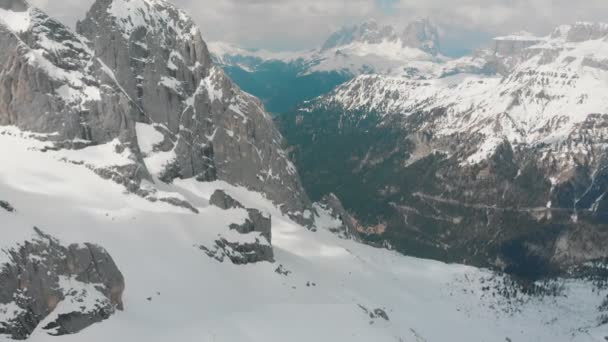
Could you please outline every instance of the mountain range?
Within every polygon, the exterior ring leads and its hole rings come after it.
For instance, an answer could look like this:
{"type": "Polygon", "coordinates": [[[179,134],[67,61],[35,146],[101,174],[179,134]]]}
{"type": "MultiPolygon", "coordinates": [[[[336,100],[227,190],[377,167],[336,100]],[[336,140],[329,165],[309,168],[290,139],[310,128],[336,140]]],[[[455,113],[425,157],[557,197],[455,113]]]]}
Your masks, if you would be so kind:
{"type": "Polygon", "coordinates": [[[335,192],[373,234],[372,239],[385,239],[404,253],[497,268],[526,277],[540,277],[555,273],[571,272],[575,265],[606,258],[606,197],[607,185],[606,124],[608,101],[603,91],[608,86],[607,59],[608,25],[593,23],[557,27],[549,36],[539,37],[523,34],[495,38],[492,48],[461,58],[458,64],[465,67],[445,74],[445,65],[438,64],[437,71],[423,78],[406,75],[361,75],[330,92],[304,104],[298,110],[281,116],[282,130],[296,150],[295,154],[306,187],[314,200],[328,191],[335,192]],[[378,225],[382,234],[376,234],[378,225]]]}
{"type": "MultiPolygon", "coordinates": [[[[531,53],[527,44],[513,43],[512,54],[490,53],[457,62],[468,67],[488,60],[469,81],[454,85],[455,75],[423,80],[424,71],[397,76],[334,72],[347,83],[277,119],[283,134],[260,100],[242,90],[209,52],[202,33],[186,12],[163,0],[96,0],[74,31],[23,0],[0,0],[0,271],[0,340],[65,341],[168,341],[443,341],[447,340],[602,341],[608,336],[608,296],[602,247],[604,214],[601,136],[603,114],[569,116],[560,112],[552,119],[555,135],[537,127],[547,113],[510,135],[499,133],[510,125],[492,126],[475,114],[499,117],[483,100],[501,101],[477,93],[517,94],[521,105],[542,100],[535,88],[517,93],[515,84],[533,85],[558,79],[576,88],[589,84],[583,107],[600,111],[602,63],[597,27],[563,29],[538,44],[559,47],[531,53]],[[554,277],[521,281],[518,268],[502,270],[486,260],[493,253],[478,242],[498,247],[507,240],[485,238],[495,225],[480,226],[481,221],[504,223],[499,230],[510,236],[514,217],[534,229],[553,224],[560,253],[550,257],[558,271],[554,277]],[[440,244],[449,253],[459,248],[448,229],[481,252],[449,258],[486,268],[409,257],[401,254],[433,254],[428,245],[440,244]],[[412,115],[401,107],[381,104],[389,98],[404,100],[401,93],[426,87],[444,95],[411,101],[417,109],[412,115]],[[571,63],[570,79],[549,75],[530,61],[545,60],[545,54],[557,56],[545,65],[571,63]],[[372,95],[377,88],[379,95],[368,102],[355,100],[359,91],[372,95]],[[462,96],[473,109],[463,114],[454,96],[462,96]],[[406,226],[384,221],[397,210],[406,226]],[[525,209],[549,198],[552,202],[541,210],[525,209]],[[328,185],[320,194],[312,173],[328,185]],[[421,253],[403,247],[416,238],[421,253]],[[448,131],[456,125],[469,130],[465,135],[448,131]],[[550,170],[531,163],[555,161],[550,170]],[[547,193],[547,177],[557,177],[547,193]],[[574,172],[563,172],[562,165],[572,165],[574,172]],[[446,120],[450,113],[464,118],[446,120]],[[492,136],[486,127],[499,127],[492,136]],[[599,80],[585,73],[593,69],[599,80]],[[336,169],[340,163],[353,169],[336,169]],[[561,273],[564,264],[574,268],[561,273]],[[503,139],[496,147],[492,138],[503,139]]],[[[363,37],[372,45],[378,42],[374,29],[387,34],[395,45],[433,57],[423,65],[445,65],[435,43],[436,32],[427,26],[414,25],[402,35],[372,24],[368,31],[345,31],[327,46],[328,52],[363,37]]],[[[545,257],[542,235],[536,240],[525,239],[511,248],[526,248],[545,257]]],[[[573,91],[549,94],[566,104],[581,98],[573,91]]],[[[518,264],[503,256],[504,265],[514,267],[518,264]]]]}

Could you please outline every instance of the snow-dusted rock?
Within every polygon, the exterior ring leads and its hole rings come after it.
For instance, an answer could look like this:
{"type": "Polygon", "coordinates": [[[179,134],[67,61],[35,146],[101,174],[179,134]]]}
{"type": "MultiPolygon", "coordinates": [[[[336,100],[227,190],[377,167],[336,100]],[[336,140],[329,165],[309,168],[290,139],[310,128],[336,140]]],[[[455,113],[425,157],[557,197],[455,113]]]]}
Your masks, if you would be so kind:
{"type": "Polygon", "coordinates": [[[77,333],[91,325],[109,318],[115,311],[123,309],[122,295],[125,286],[123,276],[108,253],[102,248],[92,244],[72,245],[65,247],[57,240],[34,227],[32,238],[6,250],[1,250],[8,258],[8,262],[0,263],[0,335],[7,335],[15,339],[25,339],[36,329],[40,329],[51,335],[61,335],[77,333]]]}
{"type": "Polygon", "coordinates": [[[152,151],[145,160],[154,164],[151,173],[168,181],[173,177],[187,178],[194,177],[202,181],[219,179],[264,192],[275,202],[283,204],[286,212],[302,212],[311,205],[298,180],[298,174],[283,149],[283,139],[258,99],[240,90],[219,68],[212,65],[210,56],[200,31],[188,15],[168,2],[157,0],[99,0],[94,3],[84,20],[77,25],[79,33],[89,38],[93,50],[115,73],[121,86],[147,115],[152,123],[158,127],[164,137],[158,151],[152,151]]]}

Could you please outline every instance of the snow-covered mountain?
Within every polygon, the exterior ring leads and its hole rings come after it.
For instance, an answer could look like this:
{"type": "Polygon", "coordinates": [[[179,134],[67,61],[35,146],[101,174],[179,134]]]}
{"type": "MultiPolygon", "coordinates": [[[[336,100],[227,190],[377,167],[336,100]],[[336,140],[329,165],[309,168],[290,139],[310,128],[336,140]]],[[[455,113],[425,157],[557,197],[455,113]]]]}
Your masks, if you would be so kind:
{"type": "MultiPolygon", "coordinates": [[[[505,340],[600,341],[608,335],[606,320],[608,301],[604,278],[562,278],[526,285],[493,271],[412,258],[357,242],[357,222],[347,214],[336,195],[313,205],[301,188],[298,173],[283,148],[282,137],[258,100],[240,90],[212,61],[201,34],[187,14],[164,0],[97,0],[78,27],[79,35],[21,0],[0,0],[0,223],[0,341],[27,339],[34,341],[168,341],[386,341],[505,340]]],[[[602,263],[585,265],[585,270],[606,269],[602,263]]]]}
{"type": "Polygon", "coordinates": [[[396,29],[389,25],[383,26],[372,20],[358,25],[345,27],[334,33],[318,49],[301,52],[271,52],[263,50],[251,50],[240,48],[232,44],[220,43],[212,43],[210,47],[216,61],[222,65],[238,66],[250,72],[255,72],[263,63],[271,61],[300,65],[302,74],[306,74],[318,72],[339,72],[351,75],[374,73],[391,74],[402,74],[413,70],[428,71],[434,63],[447,59],[439,54],[439,37],[437,28],[427,20],[412,21],[401,33],[397,33],[396,29]]]}
{"type": "MultiPolygon", "coordinates": [[[[445,115],[429,118],[422,128],[433,132],[435,137],[450,136],[457,132],[466,132],[472,136],[478,134],[486,138],[482,142],[485,154],[472,159],[482,161],[504,140],[516,146],[560,145],[577,134],[584,122],[595,120],[594,115],[604,113],[608,110],[608,96],[604,91],[608,86],[608,65],[605,60],[608,55],[608,30],[599,38],[591,38],[580,41],[571,38],[572,32],[588,27],[591,32],[599,31],[603,26],[580,23],[571,27],[560,27],[549,37],[512,36],[495,38],[495,50],[486,59],[486,63],[500,63],[502,74],[482,75],[471,73],[459,73],[439,78],[423,80],[413,80],[409,78],[377,75],[363,75],[340,87],[331,94],[322,98],[315,105],[337,104],[348,111],[365,111],[381,113],[385,115],[398,114],[408,115],[420,112],[431,112],[440,108],[445,111],[445,115]]],[[[594,138],[601,141],[604,134],[595,131],[594,138]]],[[[575,148],[571,152],[582,152],[575,148]]]]}
{"type": "Polygon", "coordinates": [[[361,75],[330,93],[303,105],[299,111],[282,117],[283,132],[296,149],[297,163],[312,197],[317,198],[327,191],[334,191],[366,226],[382,226],[380,239],[386,239],[403,252],[449,260],[493,266],[529,275],[568,269],[573,265],[608,257],[603,246],[608,238],[603,227],[607,224],[608,158],[608,98],[605,91],[608,87],[608,32],[604,24],[579,23],[560,27],[546,38],[522,34],[496,38],[492,48],[444,65],[459,63],[460,67],[432,78],[414,79],[405,76],[361,75]],[[320,180],[314,178],[314,171],[330,176],[320,180]],[[334,162],[322,164],[316,162],[327,158],[334,162]],[[376,198],[358,195],[374,193],[376,198]]]}
{"type": "Polygon", "coordinates": [[[284,113],[293,109],[302,102],[327,93],[356,75],[375,73],[401,75],[417,78],[427,78],[439,73],[475,67],[474,62],[461,60],[446,64],[451,61],[439,53],[439,44],[438,29],[427,20],[420,20],[411,23],[401,32],[391,26],[382,26],[373,20],[359,25],[344,28],[331,35],[319,48],[308,51],[278,52],[256,49],[245,49],[232,44],[217,42],[209,44],[214,61],[224,69],[244,90],[261,98],[270,111],[276,113],[284,113]]]}

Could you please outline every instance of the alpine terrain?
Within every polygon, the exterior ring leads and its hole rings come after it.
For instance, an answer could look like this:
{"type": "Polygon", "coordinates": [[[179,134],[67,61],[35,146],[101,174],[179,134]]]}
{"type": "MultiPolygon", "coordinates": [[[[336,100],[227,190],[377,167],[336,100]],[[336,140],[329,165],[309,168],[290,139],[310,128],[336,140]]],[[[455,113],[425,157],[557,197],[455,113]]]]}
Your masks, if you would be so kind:
{"type": "Polygon", "coordinates": [[[335,192],[344,202],[344,207],[356,217],[359,230],[375,243],[388,243],[402,253],[495,268],[529,279],[539,279],[547,276],[580,274],[581,267],[608,258],[608,224],[608,130],[608,63],[608,24],[578,23],[559,27],[547,37],[536,37],[525,33],[495,38],[493,47],[459,59],[446,61],[416,75],[362,75],[340,86],[330,93],[303,104],[297,112],[283,115],[280,120],[284,134],[293,145],[305,185],[314,200],[329,192],[335,192]]]}
{"type": "MultiPolygon", "coordinates": [[[[23,0],[0,0],[0,341],[447,341],[605,341],[608,337],[608,295],[603,254],[604,190],[601,111],[604,62],[601,56],[603,26],[561,28],[553,37],[540,39],[535,49],[516,49],[507,57],[497,53],[493,63],[504,62],[505,76],[470,75],[424,81],[397,77],[363,75],[304,107],[289,132],[302,139],[301,151],[312,151],[318,139],[308,140],[301,129],[323,115],[338,142],[346,131],[354,139],[362,124],[384,139],[360,151],[362,141],[349,147],[370,155],[367,159],[348,159],[360,166],[345,174],[344,184],[359,176],[370,189],[380,181],[370,178],[372,170],[382,175],[386,186],[365,194],[367,198],[327,194],[323,199],[312,185],[313,202],[308,198],[295,165],[290,161],[284,139],[259,99],[242,91],[213,60],[197,26],[186,13],[165,0],[96,0],[74,31],[23,0]],[[379,210],[368,216],[399,220],[376,228],[380,241],[414,241],[446,252],[477,245],[475,260],[512,240],[511,251],[522,249],[555,266],[576,265],[577,278],[565,273],[540,281],[522,282],[500,270],[418,259],[367,243],[356,204],[379,210]],[[523,106],[534,105],[536,117],[523,116],[523,106]],[[458,244],[458,237],[469,233],[470,245],[458,244]],[[365,87],[373,96],[354,98],[365,87]],[[559,65],[566,76],[548,74],[559,65]]],[[[415,48],[435,55],[434,45],[423,44],[415,48]]],[[[507,255],[496,258],[506,265],[517,265],[507,255]]],[[[331,42],[350,45],[348,34],[331,42]]],[[[304,178],[310,184],[310,168],[305,168],[304,178]]],[[[333,165],[318,165],[322,173],[333,165]]],[[[324,181],[336,176],[325,173],[324,181]]]]}
{"type": "Polygon", "coordinates": [[[374,73],[391,74],[418,74],[422,70],[428,71],[437,62],[447,60],[439,51],[439,35],[436,27],[427,20],[421,20],[410,23],[401,31],[389,25],[381,25],[372,20],[355,26],[346,27],[332,34],[318,49],[299,52],[279,52],[245,49],[231,44],[220,42],[212,42],[210,46],[212,57],[243,89],[261,98],[272,113],[283,113],[294,109],[302,102],[327,93],[337,86],[358,75],[374,73]]]}

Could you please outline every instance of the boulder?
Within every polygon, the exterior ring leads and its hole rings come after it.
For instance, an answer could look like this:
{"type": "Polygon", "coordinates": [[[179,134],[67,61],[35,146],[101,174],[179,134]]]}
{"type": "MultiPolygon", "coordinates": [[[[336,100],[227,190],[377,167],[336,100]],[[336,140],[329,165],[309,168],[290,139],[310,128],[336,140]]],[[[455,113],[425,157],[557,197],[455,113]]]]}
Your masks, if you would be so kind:
{"type": "Polygon", "coordinates": [[[34,238],[2,252],[8,255],[8,262],[0,265],[0,335],[7,335],[14,339],[27,339],[42,321],[48,322],[42,328],[51,335],[61,335],[77,333],[91,325],[109,318],[115,311],[123,309],[122,295],[125,285],[123,276],[109,254],[102,247],[89,243],[64,246],[57,240],[34,227],[34,238]]]}

